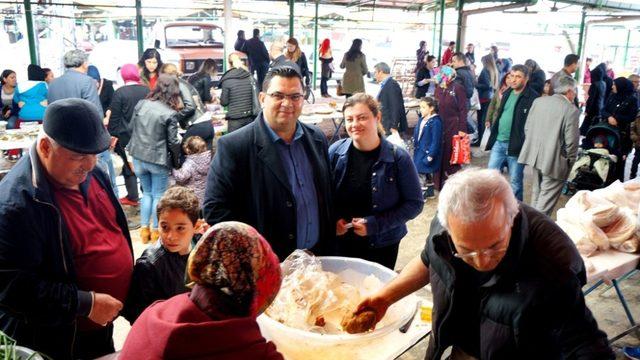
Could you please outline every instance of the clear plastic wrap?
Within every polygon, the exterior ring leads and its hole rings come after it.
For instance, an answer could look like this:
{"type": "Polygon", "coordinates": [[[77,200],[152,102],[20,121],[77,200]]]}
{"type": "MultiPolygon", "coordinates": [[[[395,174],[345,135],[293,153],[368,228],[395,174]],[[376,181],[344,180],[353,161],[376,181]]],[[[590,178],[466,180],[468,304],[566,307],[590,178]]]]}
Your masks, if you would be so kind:
{"type": "Polygon", "coordinates": [[[357,287],[343,282],[339,274],[324,271],[318,258],[302,250],[296,250],[283,262],[282,267],[284,276],[280,292],[266,312],[268,316],[288,326],[302,330],[325,334],[339,334],[344,333],[340,324],[345,315],[354,311],[362,299],[376,291],[382,287],[382,282],[373,275],[366,277],[361,285],[357,287]]]}

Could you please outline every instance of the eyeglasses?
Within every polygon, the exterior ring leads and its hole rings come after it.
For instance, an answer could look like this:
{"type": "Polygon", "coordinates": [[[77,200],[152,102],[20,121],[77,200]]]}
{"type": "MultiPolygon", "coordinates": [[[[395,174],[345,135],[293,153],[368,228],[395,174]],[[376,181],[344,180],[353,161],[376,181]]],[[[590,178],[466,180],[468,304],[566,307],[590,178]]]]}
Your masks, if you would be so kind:
{"type": "Polygon", "coordinates": [[[462,260],[471,260],[480,256],[492,258],[503,254],[507,251],[508,247],[502,247],[495,249],[490,248],[488,249],[482,249],[466,253],[460,253],[455,251],[455,248],[451,241],[449,241],[449,245],[453,256],[462,260]]]}
{"type": "Polygon", "coordinates": [[[274,92],[276,93],[267,93],[268,96],[279,102],[281,102],[285,100],[285,98],[287,98],[292,102],[299,102],[303,100],[304,96],[304,95],[299,93],[287,95],[279,92],[274,92]]]}

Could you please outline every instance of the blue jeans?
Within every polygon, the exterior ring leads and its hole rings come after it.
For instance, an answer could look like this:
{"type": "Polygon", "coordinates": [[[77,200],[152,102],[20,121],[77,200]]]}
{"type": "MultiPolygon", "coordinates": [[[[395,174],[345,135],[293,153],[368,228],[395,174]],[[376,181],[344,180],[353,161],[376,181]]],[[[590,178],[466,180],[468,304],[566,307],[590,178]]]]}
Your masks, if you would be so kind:
{"type": "Polygon", "coordinates": [[[117,199],[118,195],[118,190],[116,184],[116,180],[115,171],[111,157],[111,151],[107,150],[97,155],[98,161],[98,165],[104,172],[108,174],[110,179],[111,185],[116,196],[117,199]]]}
{"type": "Polygon", "coordinates": [[[142,227],[148,227],[151,220],[154,222],[151,228],[158,229],[158,221],[156,208],[159,201],[168,187],[168,178],[171,170],[167,167],[147,162],[133,158],[134,168],[135,173],[139,179],[144,192],[141,200],[140,223],[142,227]]]}
{"type": "Polygon", "coordinates": [[[508,156],[508,142],[496,141],[491,150],[488,166],[489,169],[494,169],[501,171],[502,164],[506,161],[508,166],[510,178],[510,183],[515,196],[518,200],[523,201],[523,175],[524,165],[518,163],[518,156],[508,156]]]}

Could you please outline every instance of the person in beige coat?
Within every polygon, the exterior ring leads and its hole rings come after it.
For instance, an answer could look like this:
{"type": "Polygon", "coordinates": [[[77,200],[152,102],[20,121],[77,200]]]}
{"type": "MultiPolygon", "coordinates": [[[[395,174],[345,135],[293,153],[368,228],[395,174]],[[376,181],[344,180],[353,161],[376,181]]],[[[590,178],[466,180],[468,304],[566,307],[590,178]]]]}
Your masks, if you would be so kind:
{"type": "Polygon", "coordinates": [[[525,140],[517,162],[530,166],[533,173],[533,184],[531,204],[533,207],[547,215],[551,215],[572,166],[576,159],[579,142],[579,111],[573,104],[577,92],[575,79],[568,77],[559,78],[552,96],[540,97],[534,101],[529,113],[525,128],[525,140]]]}
{"type": "Polygon", "coordinates": [[[362,39],[354,39],[350,49],[344,54],[340,67],[346,70],[343,76],[342,87],[342,94],[346,96],[347,98],[356,93],[365,92],[365,87],[363,77],[364,75],[368,74],[368,69],[365,55],[361,52],[362,43],[362,39]]]}

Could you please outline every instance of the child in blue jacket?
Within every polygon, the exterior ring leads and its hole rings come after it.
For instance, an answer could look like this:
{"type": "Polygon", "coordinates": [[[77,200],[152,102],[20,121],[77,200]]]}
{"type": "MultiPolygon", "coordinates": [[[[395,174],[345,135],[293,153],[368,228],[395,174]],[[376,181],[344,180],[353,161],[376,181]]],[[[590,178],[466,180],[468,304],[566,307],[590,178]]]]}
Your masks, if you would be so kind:
{"type": "Polygon", "coordinates": [[[420,120],[414,131],[414,156],[413,160],[421,181],[423,198],[425,199],[434,197],[433,174],[439,171],[441,161],[443,140],[442,129],[442,123],[438,113],[438,105],[436,100],[431,97],[425,97],[420,99],[420,120]]]}

